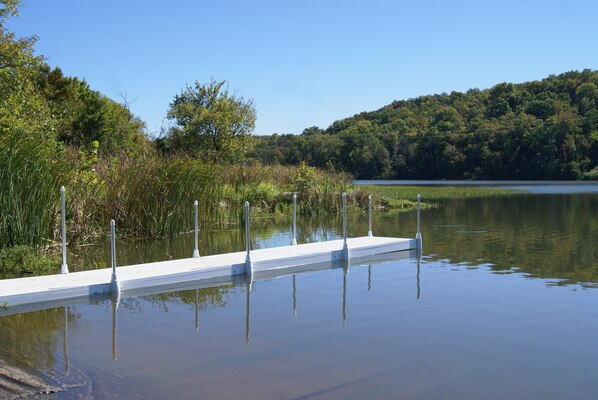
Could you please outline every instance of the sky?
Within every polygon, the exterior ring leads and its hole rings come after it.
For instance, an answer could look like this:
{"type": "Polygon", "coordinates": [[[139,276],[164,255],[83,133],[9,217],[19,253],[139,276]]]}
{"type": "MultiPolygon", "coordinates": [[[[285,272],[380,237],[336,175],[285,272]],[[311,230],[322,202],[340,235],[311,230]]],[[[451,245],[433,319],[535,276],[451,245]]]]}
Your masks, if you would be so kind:
{"type": "Polygon", "coordinates": [[[501,82],[525,82],[572,70],[598,69],[598,0],[478,1],[281,0],[271,1],[210,0],[23,0],[19,18],[10,19],[6,27],[20,36],[37,35],[36,53],[45,56],[49,66],[61,68],[66,75],[84,78],[92,88],[119,102],[126,98],[132,112],[146,121],[149,134],[155,136],[169,123],[166,114],[173,97],[193,82],[207,83],[212,79],[229,81],[229,91],[254,102],[257,113],[255,134],[298,133],[311,126],[326,128],[336,120],[364,111],[374,111],[394,101],[432,94],[477,88],[484,89],[501,82]]]}

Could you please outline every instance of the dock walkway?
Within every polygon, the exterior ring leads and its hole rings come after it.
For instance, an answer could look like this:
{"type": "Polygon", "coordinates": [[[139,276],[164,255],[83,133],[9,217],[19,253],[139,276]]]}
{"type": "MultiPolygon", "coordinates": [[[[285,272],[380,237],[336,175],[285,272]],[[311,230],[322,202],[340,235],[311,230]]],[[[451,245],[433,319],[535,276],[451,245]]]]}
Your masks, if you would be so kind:
{"type": "MultiPolygon", "coordinates": [[[[116,268],[118,278],[119,292],[125,293],[150,288],[200,280],[215,280],[245,274],[247,251],[201,257],[126,266],[116,268]]],[[[48,302],[107,294],[113,291],[111,267],[103,269],[35,277],[0,280],[0,307],[11,308],[37,303],[48,302]]],[[[257,273],[312,264],[327,263],[347,259],[348,254],[343,252],[344,240],[329,241],[271,248],[251,250],[251,273],[257,273]]],[[[417,247],[416,239],[366,236],[346,239],[351,260],[413,249],[417,247]]]]}

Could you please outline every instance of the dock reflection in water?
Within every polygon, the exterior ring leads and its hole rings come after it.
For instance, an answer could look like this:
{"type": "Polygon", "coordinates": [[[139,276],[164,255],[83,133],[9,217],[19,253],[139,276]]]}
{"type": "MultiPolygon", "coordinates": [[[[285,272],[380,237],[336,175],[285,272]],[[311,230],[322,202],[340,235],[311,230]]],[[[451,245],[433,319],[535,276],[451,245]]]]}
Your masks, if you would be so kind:
{"type": "MultiPolygon", "coordinates": [[[[374,392],[391,399],[393,393],[415,398],[438,398],[450,392],[465,394],[470,390],[485,390],[479,380],[488,373],[503,379],[510,377],[512,384],[500,391],[509,399],[532,383],[535,389],[549,385],[541,394],[563,395],[550,382],[574,382],[586,380],[596,364],[587,354],[598,317],[589,305],[595,301],[594,290],[577,292],[566,288],[548,288],[539,280],[530,280],[521,275],[496,275],[488,268],[467,270],[425,258],[420,267],[420,259],[364,261],[358,265],[329,264],[326,269],[306,271],[296,269],[210,287],[187,287],[168,292],[156,292],[118,299],[94,299],[91,304],[78,304],[0,317],[0,354],[7,362],[38,370],[44,376],[59,382],[88,382],[96,394],[109,398],[129,398],[140,395],[147,399],[178,397],[232,398],[241,395],[245,386],[226,384],[240,375],[256,391],[274,399],[277,393],[293,399],[324,392],[330,398],[356,398],[374,392]],[[585,368],[555,380],[551,373],[562,373],[556,360],[572,360],[585,368]],[[540,365],[520,355],[527,345],[532,353],[541,351],[546,362],[540,365]],[[553,309],[557,305],[570,323],[556,324],[553,309]],[[586,310],[579,318],[567,311],[586,310]],[[528,372],[532,364],[540,370],[533,374],[528,372]],[[530,330],[530,320],[537,329],[530,330]],[[546,334],[536,335],[539,328],[546,334]]],[[[583,385],[577,385],[576,394],[583,393],[583,385]]]]}
{"type": "MultiPolygon", "coordinates": [[[[297,296],[297,284],[305,274],[316,273],[327,270],[339,270],[342,274],[342,304],[341,315],[343,328],[347,328],[347,275],[350,269],[356,267],[363,268],[367,266],[368,274],[367,289],[372,291],[372,270],[384,263],[416,258],[418,267],[420,257],[415,250],[383,255],[355,261],[350,264],[342,261],[256,273],[252,280],[242,277],[232,278],[227,285],[201,283],[201,287],[195,287],[193,282],[177,287],[170,287],[168,293],[155,290],[144,292],[136,292],[134,296],[112,296],[96,297],[73,304],[66,304],[58,308],[42,310],[43,304],[32,305],[25,313],[15,313],[10,310],[0,310],[0,343],[2,350],[0,357],[9,362],[21,367],[36,368],[47,371],[56,370],[61,363],[64,376],[68,376],[70,371],[69,338],[82,329],[76,321],[83,320],[89,306],[109,304],[111,323],[111,360],[119,361],[119,315],[124,305],[128,312],[143,312],[142,303],[148,301],[152,304],[183,303],[192,305],[194,315],[193,330],[199,332],[200,309],[211,306],[227,307],[227,303],[222,301],[222,295],[237,287],[245,287],[245,344],[251,344],[251,305],[252,289],[255,282],[271,280],[290,276],[292,280],[292,313],[296,318],[298,305],[297,296]],[[60,347],[61,362],[58,356],[60,347]]],[[[54,376],[59,371],[54,371],[49,375],[54,376]]],[[[169,311],[165,306],[164,311],[169,311]]]]}

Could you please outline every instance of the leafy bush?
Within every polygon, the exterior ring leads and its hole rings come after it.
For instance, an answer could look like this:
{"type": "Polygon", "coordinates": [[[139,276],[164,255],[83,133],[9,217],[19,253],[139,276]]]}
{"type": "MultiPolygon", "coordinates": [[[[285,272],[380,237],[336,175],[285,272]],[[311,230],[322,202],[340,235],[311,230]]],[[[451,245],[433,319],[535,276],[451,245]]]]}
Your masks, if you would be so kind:
{"type": "Polygon", "coordinates": [[[582,178],[585,180],[598,180],[598,166],[587,172],[582,175],[582,178]]]}
{"type": "Polygon", "coordinates": [[[60,257],[42,253],[26,245],[19,245],[14,247],[0,250],[0,278],[14,278],[29,274],[40,275],[58,273],[60,269],[60,257]]]}

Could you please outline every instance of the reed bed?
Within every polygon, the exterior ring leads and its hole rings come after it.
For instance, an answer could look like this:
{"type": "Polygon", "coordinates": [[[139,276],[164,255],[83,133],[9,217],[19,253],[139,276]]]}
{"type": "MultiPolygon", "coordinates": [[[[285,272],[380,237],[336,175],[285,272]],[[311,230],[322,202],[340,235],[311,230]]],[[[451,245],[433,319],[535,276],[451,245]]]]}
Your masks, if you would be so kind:
{"type": "Polygon", "coordinates": [[[349,176],[316,170],[303,164],[297,167],[285,166],[265,166],[258,163],[227,165],[210,164],[182,155],[165,157],[152,153],[133,156],[122,154],[100,157],[73,149],[65,149],[49,143],[33,141],[16,135],[3,135],[0,144],[0,248],[23,244],[36,248],[46,248],[56,244],[60,238],[59,226],[60,208],[60,185],[66,186],[68,239],[70,245],[94,242],[105,238],[110,219],[116,220],[118,234],[146,238],[172,237],[193,230],[193,201],[199,202],[199,217],[201,229],[211,229],[243,223],[244,201],[250,201],[253,216],[289,216],[293,191],[299,195],[299,213],[308,216],[321,216],[336,213],[341,209],[341,192],[349,191],[349,202],[357,204],[349,176]]]}
{"type": "Polygon", "coordinates": [[[48,241],[53,238],[56,225],[57,213],[60,196],[58,188],[69,170],[69,166],[64,157],[61,157],[62,150],[52,143],[37,139],[30,138],[17,132],[4,132],[0,137],[0,249],[21,244],[36,248],[41,248],[48,245],[48,241]]]}

